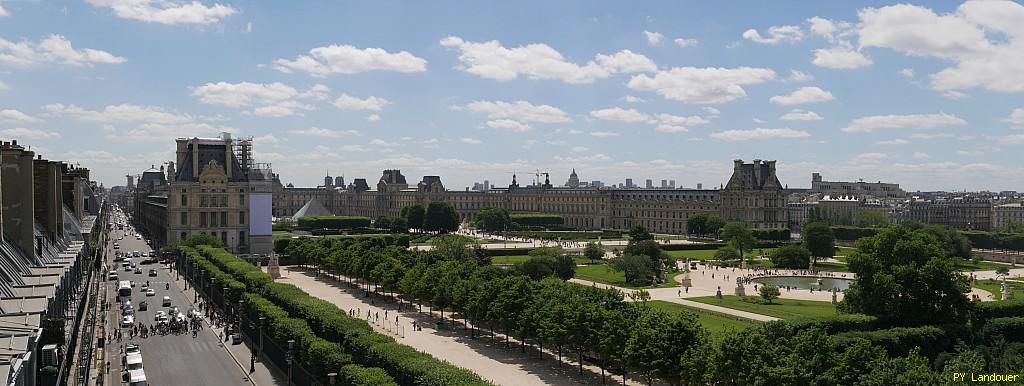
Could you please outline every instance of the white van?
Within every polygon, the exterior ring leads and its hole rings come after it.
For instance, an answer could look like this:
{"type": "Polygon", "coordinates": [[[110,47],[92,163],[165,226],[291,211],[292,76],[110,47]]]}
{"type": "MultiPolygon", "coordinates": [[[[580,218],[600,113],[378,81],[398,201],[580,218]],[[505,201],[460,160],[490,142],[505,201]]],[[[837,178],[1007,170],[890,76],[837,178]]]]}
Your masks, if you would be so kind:
{"type": "Polygon", "coordinates": [[[140,353],[135,353],[131,354],[128,354],[126,358],[126,369],[130,372],[137,370],[143,370],[143,364],[142,357],[140,353]]]}
{"type": "Polygon", "coordinates": [[[131,386],[148,386],[148,384],[144,370],[140,369],[138,370],[128,371],[129,376],[129,380],[128,385],[131,386]]]}

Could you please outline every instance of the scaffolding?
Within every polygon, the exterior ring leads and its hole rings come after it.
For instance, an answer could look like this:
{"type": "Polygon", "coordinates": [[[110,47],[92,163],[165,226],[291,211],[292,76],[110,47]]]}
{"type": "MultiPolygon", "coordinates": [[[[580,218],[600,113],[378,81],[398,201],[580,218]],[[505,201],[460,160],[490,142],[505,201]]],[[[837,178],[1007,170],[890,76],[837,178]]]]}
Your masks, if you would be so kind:
{"type": "Polygon", "coordinates": [[[253,141],[253,137],[233,139],[233,147],[235,155],[244,176],[250,180],[267,180],[271,179],[273,175],[271,165],[271,163],[259,163],[254,160],[252,151],[253,141]]]}

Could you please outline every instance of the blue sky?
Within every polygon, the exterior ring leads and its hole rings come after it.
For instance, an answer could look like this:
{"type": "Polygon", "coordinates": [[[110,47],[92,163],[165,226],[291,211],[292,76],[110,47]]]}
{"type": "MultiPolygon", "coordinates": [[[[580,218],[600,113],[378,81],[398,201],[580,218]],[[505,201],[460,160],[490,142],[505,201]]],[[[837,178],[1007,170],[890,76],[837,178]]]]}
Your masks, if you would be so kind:
{"type": "Polygon", "coordinates": [[[916,4],[827,2],[649,2],[638,5],[612,1],[500,2],[271,2],[144,0],[88,0],[84,1],[0,1],[0,137],[31,145],[47,158],[78,161],[106,185],[123,184],[124,177],[173,158],[174,136],[216,136],[222,131],[256,139],[256,156],[298,187],[318,184],[326,172],[376,180],[383,168],[399,168],[411,179],[440,174],[448,189],[461,189],[478,180],[507,185],[511,172],[551,171],[553,182],[563,183],[573,167],[583,180],[674,179],[680,186],[716,186],[727,181],[733,159],[777,159],[782,183],[807,187],[812,171],[831,179],[892,180],[911,190],[1019,189],[1024,173],[1017,155],[1024,147],[1024,6],[1013,2],[923,2],[916,4]]]}

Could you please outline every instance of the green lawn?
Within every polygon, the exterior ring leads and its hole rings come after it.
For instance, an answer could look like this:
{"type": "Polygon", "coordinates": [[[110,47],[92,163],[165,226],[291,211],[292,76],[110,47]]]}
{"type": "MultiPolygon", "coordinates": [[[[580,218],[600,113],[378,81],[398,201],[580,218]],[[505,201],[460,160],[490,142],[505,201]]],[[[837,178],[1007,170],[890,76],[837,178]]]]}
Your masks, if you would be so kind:
{"type": "Polygon", "coordinates": [[[790,319],[802,317],[823,318],[837,315],[836,307],[830,302],[786,299],[775,299],[771,305],[760,304],[744,301],[739,297],[730,295],[719,299],[713,296],[692,298],[689,300],[770,316],[786,319],[790,319]]]}
{"type": "Polygon", "coordinates": [[[741,330],[750,327],[756,326],[761,324],[761,322],[734,316],[715,312],[665,301],[656,300],[646,302],[653,309],[657,309],[669,312],[687,312],[696,314],[698,323],[712,334],[712,336],[720,338],[727,333],[741,330]]]}
{"type": "Polygon", "coordinates": [[[691,260],[703,261],[712,259],[716,251],[717,250],[686,250],[670,251],[666,251],[667,254],[673,258],[679,261],[684,261],[688,258],[691,260]]]}
{"type": "Polygon", "coordinates": [[[815,263],[815,268],[820,271],[835,272],[849,272],[849,269],[847,265],[843,263],[821,262],[815,263]]]}
{"type": "MultiPolygon", "coordinates": [[[[511,255],[507,256],[492,256],[492,264],[496,265],[521,263],[529,260],[531,256],[527,255],[511,255]]],[[[589,264],[592,262],[590,260],[583,257],[575,256],[573,258],[576,264],[589,264]]],[[[598,259],[598,263],[601,263],[602,260],[598,259]]]]}
{"type": "MultiPolygon", "coordinates": [[[[979,288],[988,291],[994,295],[995,300],[1003,300],[1000,289],[1001,289],[1001,281],[998,281],[990,279],[976,281],[972,287],[979,288]]],[[[1008,284],[1011,295],[1014,299],[1019,299],[1024,298],[1024,284],[1020,283],[1007,282],[1008,284]]]]}
{"type": "Polygon", "coordinates": [[[835,258],[838,260],[844,261],[846,257],[847,257],[855,251],[856,251],[856,248],[846,247],[837,247],[836,250],[835,254],[836,254],[835,258]]]}
{"type": "Polygon", "coordinates": [[[616,271],[606,265],[591,265],[589,266],[580,266],[576,268],[575,278],[621,287],[632,288],[668,288],[675,287],[679,285],[673,278],[679,272],[669,273],[667,276],[672,279],[668,282],[657,286],[637,287],[626,284],[624,273],[616,271]]]}
{"type": "Polygon", "coordinates": [[[957,259],[956,262],[957,262],[956,269],[960,271],[978,271],[995,270],[1001,267],[1005,267],[1009,268],[1009,265],[985,261],[981,261],[976,264],[969,260],[957,259]]]}

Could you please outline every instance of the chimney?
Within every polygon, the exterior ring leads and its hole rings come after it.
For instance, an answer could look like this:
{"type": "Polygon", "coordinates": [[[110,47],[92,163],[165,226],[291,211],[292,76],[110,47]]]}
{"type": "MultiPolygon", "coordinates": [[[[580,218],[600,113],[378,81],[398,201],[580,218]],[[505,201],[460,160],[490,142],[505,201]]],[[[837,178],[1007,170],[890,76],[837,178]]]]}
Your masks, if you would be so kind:
{"type": "Polygon", "coordinates": [[[734,162],[734,171],[738,171],[742,168],[743,162],[743,160],[741,159],[735,159],[734,162]]]}
{"type": "Polygon", "coordinates": [[[199,151],[199,143],[198,138],[192,138],[190,141],[189,139],[192,150],[192,162],[193,166],[192,171],[193,178],[197,179],[201,172],[200,168],[199,151]]]}
{"type": "Polygon", "coordinates": [[[232,143],[230,133],[226,132],[222,134],[224,138],[225,154],[225,160],[224,165],[227,176],[229,180],[232,178],[233,158],[232,143]]]}
{"type": "Polygon", "coordinates": [[[775,177],[776,175],[776,162],[777,161],[774,160],[770,161],[765,161],[768,166],[768,176],[771,177],[775,177]]]}
{"type": "Polygon", "coordinates": [[[176,163],[179,165],[184,165],[184,159],[187,153],[187,139],[183,138],[176,138],[176,163]]]}
{"type": "Polygon", "coordinates": [[[763,184],[762,173],[762,165],[760,159],[755,159],[752,161],[753,165],[754,181],[755,186],[760,186],[763,184]]]}

